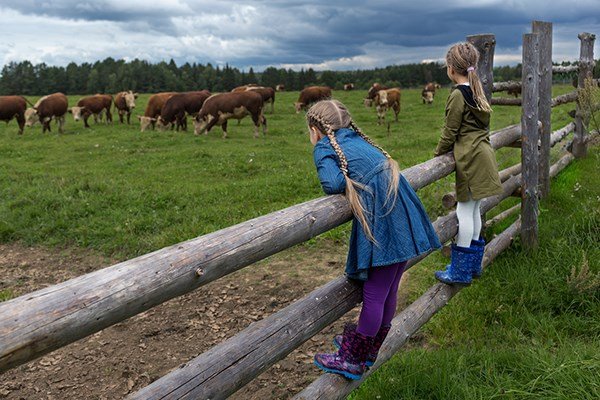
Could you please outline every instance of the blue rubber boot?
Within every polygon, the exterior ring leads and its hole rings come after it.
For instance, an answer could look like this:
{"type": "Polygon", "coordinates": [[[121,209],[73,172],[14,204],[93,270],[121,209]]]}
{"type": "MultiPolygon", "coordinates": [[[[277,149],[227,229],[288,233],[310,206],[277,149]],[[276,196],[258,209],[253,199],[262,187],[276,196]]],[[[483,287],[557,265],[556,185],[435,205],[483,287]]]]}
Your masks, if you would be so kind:
{"type": "Polygon", "coordinates": [[[479,240],[472,240],[470,248],[477,250],[477,257],[473,264],[472,271],[472,277],[477,278],[481,277],[482,271],[482,262],[484,254],[485,245],[486,243],[483,237],[480,237],[479,240]]]}
{"type": "Polygon", "coordinates": [[[472,273],[473,265],[475,264],[478,250],[458,246],[454,244],[452,245],[451,262],[448,266],[447,264],[445,271],[435,271],[435,278],[444,283],[452,285],[452,284],[469,285],[472,281],[472,273]]]}

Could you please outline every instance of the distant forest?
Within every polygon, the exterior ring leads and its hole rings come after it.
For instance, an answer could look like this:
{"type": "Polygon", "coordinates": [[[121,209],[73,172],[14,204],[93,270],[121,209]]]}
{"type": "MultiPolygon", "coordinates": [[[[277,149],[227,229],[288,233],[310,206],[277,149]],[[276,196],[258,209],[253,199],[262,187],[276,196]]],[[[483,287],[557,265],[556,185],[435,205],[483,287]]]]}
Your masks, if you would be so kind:
{"type": "MultiPolygon", "coordinates": [[[[338,71],[316,71],[311,68],[298,71],[270,67],[259,73],[251,68],[247,71],[225,65],[221,67],[209,64],[186,63],[178,67],[172,59],[168,62],[152,63],[136,59],[130,62],[108,58],[102,61],[81,64],[71,63],[65,67],[57,66],[49,66],[44,63],[34,65],[28,61],[9,63],[2,68],[0,79],[0,95],[42,95],[57,92],[68,94],[116,93],[123,90],[132,90],[143,93],[154,93],[164,91],[187,91],[207,89],[213,92],[228,91],[237,86],[250,83],[274,87],[279,84],[285,85],[286,90],[299,90],[310,85],[326,85],[336,89],[342,89],[345,83],[353,83],[356,89],[367,89],[374,81],[390,87],[420,87],[426,83],[434,81],[443,85],[449,83],[445,67],[436,63],[420,63],[396,65],[368,70],[338,71]]],[[[519,80],[521,75],[521,64],[514,66],[502,66],[494,68],[494,81],[519,80]]],[[[558,81],[568,82],[572,81],[572,76],[556,76],[558,81]]],[[[599,76],[600,62],[596,67],[595,75],[599,76]]],[[[571,65],[568,61],[561,65],[571,65]]]]}

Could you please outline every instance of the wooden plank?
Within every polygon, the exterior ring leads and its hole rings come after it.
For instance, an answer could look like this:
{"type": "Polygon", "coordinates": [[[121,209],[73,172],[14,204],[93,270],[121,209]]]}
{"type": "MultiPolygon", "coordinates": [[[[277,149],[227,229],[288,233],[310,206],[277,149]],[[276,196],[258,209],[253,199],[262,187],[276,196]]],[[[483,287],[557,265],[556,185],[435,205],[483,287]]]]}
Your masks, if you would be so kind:
{"type": "MultiPolygon", "coordinates": [[[[361,288],[345,278],[340,277],[265,319],[254,323],[240,333],[184,364],[175,370],[128,397],[129,400],[183,399],[222,399],[226,398],[311,337],[333,321],[339,318],[358,304],[361,300],[361,288]]],[[[441,241],[445,242],[457,234],[457,213],[453,212],[436,220],[433,225],[441,241]]],[[[481,204],[482,213],[488,211],[510,195],[520,184],[520,175],[511,178],[503,184],[503,193],[483,200],[481,204]]],[[[407,268],[412,267],[427,255],[423,255],[409,261],[407,268]]]]}
{"type": "MultiPolygon", "coordinates": [[[[595,64],[593,51],[595,39],[595,35],[593,34],[584,32],[578,35],[581,42],[580,51],[579,67],[578,82],[577,86],[580,91],[583,87],[587,78],[592,78],[592,76],[595,64]]],[[[577,103],[576,110],[575,124],[576,124],[572,150],[573,154],[578,158],[586,157],[587,153],[587,142],[586,137],[587,133],[586,126],[588,121],[584,120],[584,112],[579,103],[577,103]]]]}
{"type": "Polygon", "coordinates": [[[579,69],[580,68],[576,65],[572,65],[570,66],[552,66],[552,72],[555,73],[564,73],[577,72],[579,69]]]}
{"type": "Polygon", "coordinates": [[[493,79],[493,62],[496,40],[494,34],[480,34],[478,35],[473,35],[467,36],[466,40],[473,45],[479,51],[480,57],[477,67],[477,73],[481,81],[488,102],[492,99],[493,79]]]}
{"type": "Polygon", "coordinates": [[[539,160],[538,149],[539,132],[537,122],[539,118],[538,107],[539,59],[538,34],[523,34],[523,66],[522,81],[523,85],[522,92],[523,105],[521,122],[522,126],[522,154],[521,158],[523,181],[521,214],[522,218],[521,237],[524,248],[529,249],[537,248],[538,243],[538,226],[537,222],[538,210],[538,181],[539,171],[538,164],[539,160]]]}
{"type": "Polygon", "coordinates": [[[494,105],[518,106],[521,106],[522,102],[522,98],[507,98],[499,97],[501,98],[496,97],[491,99],[491,104],[494,105]]]}
{"type": "MultiPolygon", "coordinates": [[[[345,399],[348,394],[363,383],[372,373],[378,369],[405,345],[412,336],[441,309],[449,302],[451,298],[464,288],[463,286],[454,286],[438,283],[433,286],[414,302],[402,311],[393,320],[391,329],[378,354],[376,362],[364,375],[362,379],[353,381],[334,374],[324,374],[292,399],[296,400],[326,400],[345,399]]],[[[518,235],[520,227],[520,220],[517,221],[491,241],[486,247],[482,266],[487,267],[500,253],[509,247],[513,239],[518,235]]]]}
{"type": "Polygon", "coordinates": [[[539,54],[539,69],[540,73],[539,90],[539,119],[542,124],[540,133],[539,174],[538,179],[539,189],[541,197],[545,197],[548,195],[550,188],[549,170],[550,166],[550,136],[552,131],[551,126],[552,78],[552,22],[532,21],[532,32],[538,34],[539,54]]]}
{"type": "MultiPolygon", "coordinates": [[[[29,361],[151,308],[163,302],[191,291],[275,253],[307,240],[350,220],[351,212],[344,195],[322,197],[297,205],[126,261],[5,302],[0,303],[0,372],[29,361]]],[[[451,173],[455,166],[453,154],[449,153],[406,169],[402,173],[415,190],[419,189],[451,173]]],[[[519,137],[520,127],[515,125],[497,131],[490,139],[494,148],[499,148],[519,137]]]]}

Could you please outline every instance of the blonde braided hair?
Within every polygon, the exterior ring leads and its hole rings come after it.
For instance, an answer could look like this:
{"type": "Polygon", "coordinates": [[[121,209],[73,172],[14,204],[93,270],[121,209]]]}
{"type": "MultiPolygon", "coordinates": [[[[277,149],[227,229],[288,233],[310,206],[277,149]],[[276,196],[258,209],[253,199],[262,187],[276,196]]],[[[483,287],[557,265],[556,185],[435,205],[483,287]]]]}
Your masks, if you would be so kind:
{"type": "Polygon", "coordinates": [[[309,127],[314,126],[327,136],[333,149],[338,157],[340,164],[340,169],[346,181],[346,195],[353,213],[361,224],[366,235],[372,242],[376,243],[369,224],[365,215],[366,211],[358,194],[356,189],[365,190],[366,186],[358,182],[353,180],[349,177],[348,164],[347,159],[335,136],[335,131],[344,128],[349,127],[355,131],[362,139],[382,152],[387,160],[391,175],[386,197],[385,206],[390,198],[393,198],[392,206],[397,198],[399,178],[400,175],[398,163],[385,150],[379,146],[360,129],[352,119],[346,107],[340,102],[336,100],[324,100],[314,104],[309,110],[306,115],[307,120],[309,127]]]}

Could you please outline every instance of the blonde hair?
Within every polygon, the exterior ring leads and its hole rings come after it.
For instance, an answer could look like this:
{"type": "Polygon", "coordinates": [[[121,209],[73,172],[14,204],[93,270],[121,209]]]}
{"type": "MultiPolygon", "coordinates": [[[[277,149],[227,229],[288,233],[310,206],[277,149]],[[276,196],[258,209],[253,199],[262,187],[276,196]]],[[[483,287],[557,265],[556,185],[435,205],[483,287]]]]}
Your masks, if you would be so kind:
{"type": "Polygon", "coordinates": [[[466,42],[453,45],[448,51],[446,55],[446,64],[452,68],[458,74],[468,77],[469,84],[473,92],[473,97],[478,109],[488,112],[493,112],[487,100],[479,77],[476,70],[479,59],[479,51],[470,43],[466,42]]]}
{"type": "Polygon", "coordinates": [[[343,174],[346,181],[346,186],[345,193],[351,207],[353,214],[360,222],[366,235],[372,242],[376,242],[372,234],[371,229],[365,215],[366,211],[356,189],[365,190],[365,186],[355,181],[349,177],[348,164],[346,157],[335,136],[335,132],[342,128],[350,128],[356,132],[362,139],[382,152],[386,158],[390,172],[390,179],[384,206],[391,198],[394,205],[397,198],[400,175],[399,164],[384,149],[379,146],[360,129],[352,119],[348,110],[342,103],[336,100],[325,100],[315,103],[308,111],[306,116],[309,127],[315,127],[329,138],[330,143],[335,152],[338,157],[340,164],[340,169],[343,174]]]}

